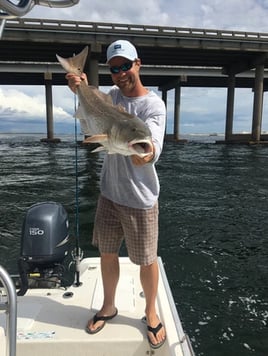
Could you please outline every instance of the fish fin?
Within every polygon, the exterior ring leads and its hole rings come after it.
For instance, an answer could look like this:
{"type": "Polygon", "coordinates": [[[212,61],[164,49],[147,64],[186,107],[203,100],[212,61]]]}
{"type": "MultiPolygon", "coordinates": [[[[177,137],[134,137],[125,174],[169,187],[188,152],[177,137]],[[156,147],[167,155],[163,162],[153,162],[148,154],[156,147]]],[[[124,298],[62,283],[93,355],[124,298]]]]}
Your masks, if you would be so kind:
{"type": "Polygon", "coordinates": [[[107,134],[97,134],[99,135],[94,135],[86,138],[83,142],[84,143],[97,143],[106,142],[108,138],[107,134]]]}
{"type": "Polygon", "coordinates": [[[100,146],[95,149],[90,152],[94,153],[103,151],[106,149],[102,146],[100,146]]]}
{"type": "Polygon", "coordinates": [[[83,69],[88,55],[88,46],[86,46],[80,53],[73,57],[66,58],[60,57],[60,56],[56,54],[56,56],[59,62],[68,74],[69,73],[73,73],[77,75],[81,75],[83,73],[83,69]]]}

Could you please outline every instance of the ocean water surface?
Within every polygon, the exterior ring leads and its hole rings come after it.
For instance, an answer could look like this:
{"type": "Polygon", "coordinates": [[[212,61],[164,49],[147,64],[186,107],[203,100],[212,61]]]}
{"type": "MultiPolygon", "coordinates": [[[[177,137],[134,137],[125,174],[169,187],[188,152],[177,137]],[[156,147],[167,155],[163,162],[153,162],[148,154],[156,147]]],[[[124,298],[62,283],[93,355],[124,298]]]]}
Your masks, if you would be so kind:
{"type": "MultiPolygon", "coordinates": [[[[215,144],[215,137],[188,137],[189,141],[185,144],[166,142],[157,168],[161,184],[159,254],[162,258],[174,298],[184,329],[188,333],[197,356],[268,356],[268,170],[268,146],[256,146],[215,144]]],[[[75,168],[75,139],[71,136],[63,136],[60,144],[48,144],[40,142],[41,135],[24,135],[0,134],[0,264],[13,274],[17,274],[17,262],[20,252],[20,240],[23,219],[28,208],[35,203],[45,201],[56,201],[62,204],[68,212],[73,247],[75,245],[76,225],[75,213],[76,207],[75,168]]],[[[90,243],[99,188],[99,178],[102,162],[102,154],[91,154],[89,148],[78,146],[79,217],[79,240],[85,256],[98,256],[97,251],[91,247],[90,243]]]]}

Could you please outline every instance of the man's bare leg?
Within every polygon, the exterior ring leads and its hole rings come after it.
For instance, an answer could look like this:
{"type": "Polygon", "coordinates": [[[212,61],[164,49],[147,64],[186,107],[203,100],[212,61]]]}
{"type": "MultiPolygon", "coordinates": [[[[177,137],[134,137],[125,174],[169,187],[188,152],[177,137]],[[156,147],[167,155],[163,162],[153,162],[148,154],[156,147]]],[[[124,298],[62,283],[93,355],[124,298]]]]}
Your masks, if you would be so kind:
{"type": "MultiPolygon", "coordinates": [[[[145,310],[146,318],[147,325],[151,326],[153,328],[157,327],[160,321],[157,315],[156,310],[156,299],[158,287],[159,273],[158,266],[158,262],[156,261],[149,265],[145,265],[140,267],[140,276],[141,282],[145,296],[146,302],[146,306],[145,310]]],[[[152,332],[148,332],[148,336],[153,344],[157,344],[164,340],[166,336],[165,330],[163,326],[159,331],[155,337],[152,332]]]]}
{"type": "MultiPolygon", "coordinates": [[[[101,267],[102,277],[104,296],[103,305],[101,309],[97,314],[99,316],[109,316],[113,315],[116,311],[115,302],[115,298],[116,288],[118,283],[119,277],[119,260],[117,254],[101,254],[101,267]]],[[[103,326],[104,321],[100,320],[94,324],[93,319],[88,321],[88,328],[92,331],[97,330],[102,324],[103,326]]]]}

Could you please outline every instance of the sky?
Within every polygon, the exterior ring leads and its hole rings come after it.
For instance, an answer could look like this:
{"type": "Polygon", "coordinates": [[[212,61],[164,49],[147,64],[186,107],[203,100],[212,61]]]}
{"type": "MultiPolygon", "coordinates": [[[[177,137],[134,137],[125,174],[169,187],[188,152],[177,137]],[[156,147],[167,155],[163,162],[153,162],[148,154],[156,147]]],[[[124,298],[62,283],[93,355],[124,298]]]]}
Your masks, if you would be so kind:
{"type": "MultiPolygon", "coordinates": [[[[145,25],[172,26],[178,27],[249,31],[268,33],[268,0],[146,0],[127,1],[117,0],[110,1],[96,0],[80,0],[79,4],[68,8],[51,8],[37,5],[24,17],[95,22],[126,23],[145,25]]],[[[0,86],[0,132],[25,132],[46,132],[45,88],[41,86],[0,86]]],[[[225,129],[226,101],[227,88],[182,88],[181,93],[180,134],[205,133],[224,133],[225,129]]],[[[74,96],[68,88],[53,86],[53,97],[54,129],[55,133],[72,133],[74,126],[74,118],[73,118],[75,102],[74,96]]],[[[250,132],[252,123],[253,94],[251,89],[236,89],[235,97],[233,133],[250,132]]],[[[168,94],[167,113],[169,134],[173,129],[173,102],[174,92],[170,90],[168,94]]],[[[268,131],[268,93],[264,93],[264,101],[262,131],[268,131]]],[[[110,88],[99,88],[105,92],[110,88]]]]}

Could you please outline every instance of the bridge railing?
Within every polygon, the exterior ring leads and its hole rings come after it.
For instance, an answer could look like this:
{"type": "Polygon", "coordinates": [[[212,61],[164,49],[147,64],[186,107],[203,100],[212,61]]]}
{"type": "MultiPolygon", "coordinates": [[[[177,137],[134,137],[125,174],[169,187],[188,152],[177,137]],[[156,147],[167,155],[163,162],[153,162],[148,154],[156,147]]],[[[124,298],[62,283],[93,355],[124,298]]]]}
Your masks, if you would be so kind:
{"type": "Polygon", "coordinates": [[[154,36],[180,37],[203,38],[246,41],[268,41],[268,33],[249,32],[226,30],[191,28],[160,26],[141,25],[133,24],[122,24],[106,23],[84,22],[69,21],[46,19],[18,18],[16,19],[9,19],[6,21],[5,28],[13,29],[33,29],[52,30],[69,31],[84,32],[107,33],[122,33],[139,35],[154,36]]]}

